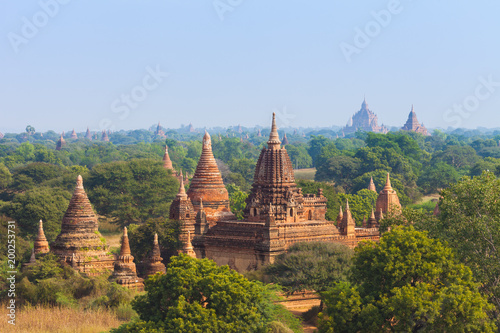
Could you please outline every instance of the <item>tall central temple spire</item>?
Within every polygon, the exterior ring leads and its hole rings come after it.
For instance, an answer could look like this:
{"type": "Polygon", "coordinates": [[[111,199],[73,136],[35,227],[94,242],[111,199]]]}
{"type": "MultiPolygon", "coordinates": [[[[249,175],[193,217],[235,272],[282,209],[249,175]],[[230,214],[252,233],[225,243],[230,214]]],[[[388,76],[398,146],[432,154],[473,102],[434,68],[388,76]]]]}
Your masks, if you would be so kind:
{"type": "Polygon", "coordinates": [[[275,114],[273,111],[271,131],[268,142],[267,141],[268,147],[268,149],[280,149],[281,142],[279,138],[278,129],[276,125],[275,114]]]}
{"type": "Polygon", "coordinates": [[[205,132],[203,139],[202,152],[197,167],[190,184],[187,194],[192,203],[195,210],[198,211],[200,208],[200,203],[203,199],[208,220],[213,223],[219,220],[226,219],[231,219],[235,216],[230,212],[228,192],[223,183],[222,177],[214,157],[211,144],[211,138],[208,132],[205,132]]]}

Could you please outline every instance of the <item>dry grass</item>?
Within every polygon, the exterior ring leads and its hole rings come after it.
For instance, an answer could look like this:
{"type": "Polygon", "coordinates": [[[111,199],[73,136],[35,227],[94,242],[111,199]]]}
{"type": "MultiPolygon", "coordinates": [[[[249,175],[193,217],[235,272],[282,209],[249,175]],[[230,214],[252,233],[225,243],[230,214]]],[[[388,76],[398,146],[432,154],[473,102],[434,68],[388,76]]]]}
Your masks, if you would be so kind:
{"type": "Polygon", "coordinates": [[[119,320],[113,311],[100,309],[89,311],[67,308],[36,306],[17,309],[15,327],[7,322],[7,310],[5,305],[2,305],[0,312],[0,332],[45,333],[83,333],[106,332],[123,324],[125,322],[119,320]]]}
{"type": "Polygon", "coordinates": [[[434,193],[422,197],[416,204],[421,204],[426,202],[435,200],[439,200],[440,195],[438,193],[434,193]]]}
{"type": "Polygon", "coordinates": [[[314,180],[315,172],[316,174],[316,169],[314,168],[309,168],[305,169],[295,169],[294,171],[295,179],[298,180],[314,180]]]}

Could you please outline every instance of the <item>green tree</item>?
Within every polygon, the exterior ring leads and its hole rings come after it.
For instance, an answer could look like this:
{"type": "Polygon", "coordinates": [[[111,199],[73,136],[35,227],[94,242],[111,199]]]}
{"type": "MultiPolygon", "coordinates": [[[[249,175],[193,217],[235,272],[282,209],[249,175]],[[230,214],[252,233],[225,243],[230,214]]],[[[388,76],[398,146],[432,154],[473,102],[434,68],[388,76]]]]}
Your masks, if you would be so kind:
{"type": "Polygon", "coordinates": [[[239,187],[233,184],[227,184],[226,187],[228,191],[230,201],[230,205],[232,213],[236,215],[237,219],[241,220],[242,218],[243,220],[243,211],[246,206],[246,202],[245,202],[249,194],[242,191],[241,191],[239,187]]]}
{"type": "Polygon", "coordinates": [[[349,201],[350,210],[355,221],[356,225],[361,226],[363,219],[368,219],[371,213],[372,209],[375,210],[376,201],[378,194],[370,190],[366,189],[362,189],[355,194],[347,194],[341,193],[338,195],[341,206],[345,208],[346,201],[349,201]]]}
{"type": "Polygon", "coordinates": [[[12,176],[9,170],[5,165],[0,163],[0,190],[4,190],[5,189],[11,184],[12,180],[12,176]]]}
{"type": "Polygon", "coordinates": [[[176,255],[178,250],[182,249],[182,243],[179,239],[180,229],[180,225],[179,221],[173,221],[162,217],[151,218],[141,225],[133,224],[129,226],[128,231],[131,251],[138,263],[153,249],[153,244],[154,234],[157,233],[161,253],[166,263],[172,255],[176,255]]]}
{"type": "Polygon", "coordinates": [[[122,226],[132,223],[141,223],[150,218],[164,216],[168,213],[170,203],[178,192],[179,183],[162,165],[161,161],[145,160],[132,160],[125,162],[115,162],[98,165],[93,168],[85,182],[90,200],[95,206],[98,213],[115,219],[115,222],[122,226]]]}
{"type": "Polygon", "coordinates": [[[439,203],[440,214],[438,220],[425,226],[433,236],[446,241],[455,249],[458,258],[472,269],[474,275],[481,284],[481,290],[495,304],[497,309],[495,314],[498,319],[500,315],[500,282],[498,278],[500,274],[500,200],[500,180],[491,172],[484,171],[482,175],[471,178],[465,177],[441,192],[442,197],[439,203]]]}
{"type": "Polygon", "coordinates": [[[32,239],[37,235],[39,220],[43,220],[44,226],[44,231],[47,238],[50,241],[54,240],[60,230],[61,223],[64,213],[68,207],[71,194],[64,190],[57,188],[38,187],[15,195],[12,201],[2,206],[1,213],[15,220],[18,224],[22,235],[32,239]]]}
{"type": "Polygon", "coordinates": [[[312,159],[313,163],[313,165],[317,167],[318,166],[317,162],[317,158],[321,153],[321,149],[328,144],[328,143],[332,141],[322,135],[318,135],[318,136],[313,135],[312,134],[311,139],[308,143],[308,148],[307,150],[312,159]]]}
{"type": "Polygon", "coordinates": [[[279,255],[273,264],[266,266],[264,270],[272,282],[277,283],[282,286],[285,292],[289,294],[306,290],[321,292],[333,287],[337,282],[346,280],[351,264],[353,251],[345,245],[337,243],[312,242],[308,243],[298,243],[291,246],[286,253],[279,255]]]}
{"type": "Polygon", "coordinates": [[[348,191],[352,188],[353,184],[352,182],[359,174],[361,166],[361,160],[355,157],[341,155],[330,158],[324,163],[317,166],[317,171],[315,175],[315,181],[333,181],[336,185],[344,187],[348,191]]]}
{"type": "Polygon", "coordinates": [[[383,236],[378,244],[371,241],[360,244],[355,250],[351,280],[351,284],[342,283],[322,294],[327,310],[321,315],[319,332],[414,332],[418,331],[433,332],[492,332],[497,329],[486,313],[493,308],[479,292],[470,269],[456,260],[452,250],[436,240],[430,239],[425,233],[417,231],[412,227],[397,227],[383,236]]]}
{"type": "MultiPolygon", "coordinates": [[[[157,274],[146,280],[145,287],[147,293],[136,297],[133,303],[133,307],[140,316],[140,320],[123,325],[111,332],[115,333],[144,331],[151,332],[222,332],[267,332],[271,322],[278,320],[277,315],[279,306],[273,303],[273,291],[259,282],[255,281],[249,281],[241,275],[227,266],[217,266],[213,261],[206,259],[194,259],[182,254],[177,257],[173,257],[167,268],[166,274],[157,274]]],[[[289,322],[292,326],[296,325],[296,321],[288,316],[289,322]]]]}
{"type": "Polygon", "coordinates": [[[460,177],[460,176],[456,169],[452,166],[441,161],[424,168],[420,177],[416,183],[427,193],[434,193],[438,190],[447,187],[451,183],[455,183],[460,177]]]}

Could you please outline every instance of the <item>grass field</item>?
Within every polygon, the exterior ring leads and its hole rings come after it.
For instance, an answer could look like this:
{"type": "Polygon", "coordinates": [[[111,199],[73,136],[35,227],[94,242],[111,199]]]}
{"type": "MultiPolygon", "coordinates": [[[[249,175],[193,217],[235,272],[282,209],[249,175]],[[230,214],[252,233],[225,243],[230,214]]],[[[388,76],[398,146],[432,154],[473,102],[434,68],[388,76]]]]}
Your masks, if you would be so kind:
{"type": "Polygon", "coordinates": [[[5,305],[2,305],[0,312],[0,332],[44,333],[87,333],[108,332],[111,328],[115,328],[126,322],[119,320],[117,316],[113,311],[105,310],[86,311],[68,308],[50,307],[37,306],[18,309],[16,313],[16,325],[14,326],[7,322],[7,310],[5,305]]]}
{"type": "Polygon", "coordinates": [[[314,168],[309,168],[305,169],[295,169],[294,171],[295,179],[298,180],[314,180],[315,172],[316,174],[316,169],[314,168]]]}

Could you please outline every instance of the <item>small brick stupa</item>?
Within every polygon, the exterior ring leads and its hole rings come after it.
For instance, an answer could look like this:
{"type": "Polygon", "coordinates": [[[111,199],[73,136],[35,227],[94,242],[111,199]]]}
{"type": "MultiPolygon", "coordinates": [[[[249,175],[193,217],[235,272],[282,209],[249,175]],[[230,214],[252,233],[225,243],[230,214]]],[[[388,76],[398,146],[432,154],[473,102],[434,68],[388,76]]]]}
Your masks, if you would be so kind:
{"type": "Polygon", "coordinates": [[[51,252],[55,253],[61,260],[70,264],[79,271],[88,275],[94,275],[105,274],[113,269],[114,256],[108,253],[108,247],[104,239],[98,231],[98,219],[84,190],[82,177],[79,175],[77,179],[76,187],[62,221],[61,231],[54,242],[51,245],[51,252]]]}
{"type": "Polygon", "coordinates": [[[78,139],[78,137],[74,129],[73,128],[70,138],[73,139],[78,139]]]}
{"type": "Polygon", "coordinates": [[[177,173],[173,166],[172,162],[169,156],[168,147],[169,146],[165,145],[165,150],[163,158],[163,167],[168,170],[171,170],[173,176],[176,177],[177,177],[177,173]]]}
{"type": "Polygon", "coordinates": [[[48,253],[49,251],[49,245],[44,233],[43,228],[43,223],[41,219],[39,222],[38,234],[34,242],[34,250],[35,254],[42,253],[48,253]]]}
{"type": "Polygon", "coordinates": [[[211,138],[207,131],[204,133],[202,151],[194,176],[191,180],[187,194],[192,203],[195,210],[198,211],[200,206],[200,200],[203,200],[204,208],[207,215],[208,222],[212,225],[221,220],[227,220],[236,218],[230,210],[228,193],[225,187],[219,170],[212,151],[211,138]]]}
{"type": "Polygon", "coordinates": [[[166,268],[162,261],[162,259],[158,241],[158,236],[155,232],[154,239],[153,248],[150,254],[145,258],[144,263],[144,276],[146,277],[154,274],[158,272],[164,273],[166,272],[166,268]]]}
{"type": "Polygon", "coordinates": [[[401,205],[398,197],[396,191],[392,187],[390,181],[390,176],[388,172],[385,186],[380,192],[376,202],[376,209],[375,216],[377,221],[380,221],[381,218],[383,218],[383,215],[396,209],[401,209],[401,205]]]}
{"type": "Polygon", "coordinates": [[[128,236],[127,232],[127,228],[125,226],[123,233],[120,255],[118,256],[117,260],[114,264],[114,269],[113,273],[109,279],[126,288],[140,291],[144,290],[143,278],[137,278],[136,266],[134,262],[133,263],[134,258],[131,254],[128,236]]]}
{"type": "Polygon", "coordinates": [[[373,191],[377,193],[375,183],[374,185],[373,177],[371,177],[370,182],[368,189],[369,190],[373,191]]]}
{"type": "Polygon", "coordinates": [[[87,130],[85,136],[86,139],[92,141],[92,135],[88,127],[87,126],[87,130]]]}
{"type": "Polygon", "coordinates": [[[66,144],[66,142],[63,137],[64,133],[65,132],[63,132],[60,137],[56,144],[56,150],[60,151],[66,144]]]}
{"type": "Polygon", "coordinates": [[[282,144],[284,146],[289,144],[289,142],[286,135],[286,132],[285,132],[283,137],[282,144]]]}
{"type": "Polygon", "coordinates": [[[103,129],[102,134],[101,141],[108,142],[109,142],[109,140],[108,133],[104,130],[103,129]]]}

